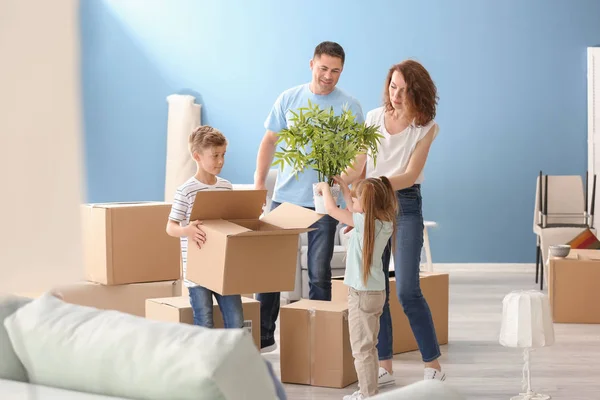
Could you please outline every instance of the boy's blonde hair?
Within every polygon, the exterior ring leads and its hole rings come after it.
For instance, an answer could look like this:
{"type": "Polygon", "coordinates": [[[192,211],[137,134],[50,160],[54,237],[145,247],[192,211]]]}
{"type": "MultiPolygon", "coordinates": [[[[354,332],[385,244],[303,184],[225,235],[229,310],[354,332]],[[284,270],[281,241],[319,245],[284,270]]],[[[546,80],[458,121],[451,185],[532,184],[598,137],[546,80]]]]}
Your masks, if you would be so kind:
{"type": "Polygon", "coordinates": [[[227,140],[223,134],[218,130],[210,126],[200,126],[193,131],[189,137],[189,150],[192,156],[194,152],[200,152],[207,148],[224,146],[227,145],[227,140]]]}

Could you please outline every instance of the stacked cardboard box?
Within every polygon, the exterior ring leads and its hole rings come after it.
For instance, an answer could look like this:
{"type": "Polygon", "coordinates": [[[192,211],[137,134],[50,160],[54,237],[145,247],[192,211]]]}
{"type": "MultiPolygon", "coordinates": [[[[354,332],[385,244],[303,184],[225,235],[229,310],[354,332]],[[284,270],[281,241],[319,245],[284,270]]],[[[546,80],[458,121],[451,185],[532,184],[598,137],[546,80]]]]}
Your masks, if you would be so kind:
{"type": "Polygon", "coordinates": [[[552,311],[553,321],[557,323],[600,324],[600,293],[597,289],[600,278],[600,250],[579,250],[573,249],[566,258],[554,257],[550,259],[549,272],[549,297],[552,311]]]}
{"type": "MultiPolygon", "coordinates": [[[[189,298],[190,297],[178,296],[177,297],[157,298],[146,300],[146,307],[145,312],[146,318],[155,320],[182,323],[193,324],[193,314],[189,298]]],[[[242,301],[244,320],[244,327],[252,336],[256,346],[260,350],[260,303],[253,299],[243,296],[242,301]]],[[[214,328],[223,328],[224,326],[222,315],[217,304],[213,304],[213,310],[214,328]]]]}
{"type": "Polygon", "coordinates": [[[81,206],[82,218],[85,281],[49,289],[59,292],[65,301],[91,307],[116,310],[140,316],[145,316],[145,301],[149,298],[177,296],[181,294],[180,267],[180,249],[179,240],[166,234],[165,229],[171,204],[156,202],[134,203],[85,204],[81,206]]]}

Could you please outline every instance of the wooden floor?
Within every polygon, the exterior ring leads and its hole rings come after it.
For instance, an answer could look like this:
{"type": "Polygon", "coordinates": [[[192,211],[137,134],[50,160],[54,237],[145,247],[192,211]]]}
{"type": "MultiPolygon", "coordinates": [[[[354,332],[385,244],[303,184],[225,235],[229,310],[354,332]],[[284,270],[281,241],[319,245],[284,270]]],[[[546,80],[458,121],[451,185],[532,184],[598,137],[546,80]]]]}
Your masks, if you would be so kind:
{"type": "MultiPolygon", "coordinates": [[[[522,353],[519,349],[505,348],[498,343],[502,310],[502,298],[512,290],[538,288],[534,283],[534,266],[522,264],[478,265],[473,264],[461,265],[435,265],[436,271],[450,272],[449,344],[441,347],[443,354],[440,360],[448,378],[447,382],[457,389],[468,399],[508,399],[521,391],[522,365],[522,353]]],[[[577,400],[600,399],[600,325],[555,324],[556,345],[531,352],[532,390],[551,395],[553,399],[577,400]]],[[[403,386],[423,378],[422,366],[418,352],[395,355],[393,364],[397,387],[403,386]]],[[[356,383],[344,389],[333,389],[296,385],[285,385],[289,400],[312,399],[316,400],[337,399],[356,390],[356,383]]],[[[263,355],[274,364],[275,371],[279,372],[279,350],[263,355]]]]}

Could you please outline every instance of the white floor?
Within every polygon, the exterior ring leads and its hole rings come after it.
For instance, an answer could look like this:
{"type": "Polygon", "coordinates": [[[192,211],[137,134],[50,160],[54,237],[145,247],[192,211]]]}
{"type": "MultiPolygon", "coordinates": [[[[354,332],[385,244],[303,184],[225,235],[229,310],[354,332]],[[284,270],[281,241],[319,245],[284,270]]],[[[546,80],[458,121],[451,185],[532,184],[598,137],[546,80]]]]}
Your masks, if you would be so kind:
{"type": "MultiPolygon", "coordinates": [[[[487,264],[479,265],[435,264],[435,271],[450,272],[449,344],[441,347],[443,354],[440,360],[448,376],[448,382],[464,394],[467,399],[508,399],[521,391],[522,365],[522,353],[519,349],[505,348],[498,343],[503,297],[512,290],[539,288],[534,282],[534,266],[527,264],[487,264]]],[[[532,385],[534,390],[551,395],[553,399],[578,400],[600,399],[600,325],[555,324],[556,342],[554,346],[540,349],[531,354],[532,385]]],[[[397,387],[422,379],[422,366],[418,352],[395,355],[393,364],[397,387]]],[[[356,383],[344,389],[333,389],[296,385],[285,385],[289,400],[312,399],[337,399],[356,390],[356,383]]],[[[263,355],[274,364],[275,369],[279,373],[279,351],[263,355]]]]}

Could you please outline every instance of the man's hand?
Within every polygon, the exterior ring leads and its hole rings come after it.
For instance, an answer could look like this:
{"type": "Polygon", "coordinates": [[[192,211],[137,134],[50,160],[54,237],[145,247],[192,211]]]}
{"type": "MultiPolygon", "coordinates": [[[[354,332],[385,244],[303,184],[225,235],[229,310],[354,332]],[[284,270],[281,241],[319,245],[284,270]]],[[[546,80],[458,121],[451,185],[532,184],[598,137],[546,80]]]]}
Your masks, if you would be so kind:
{"type": "Polygon", "coordinates": [[[196,243],[197,247],[201,250],[201,246],[205,243],[206,239],[206,235],[204,231],[203,231],[201,227],[202,221],[195,220],[189,223],[189,224],[185,229],[186,236],[188,237],[188,240],[191,240],[196,243]]]}

